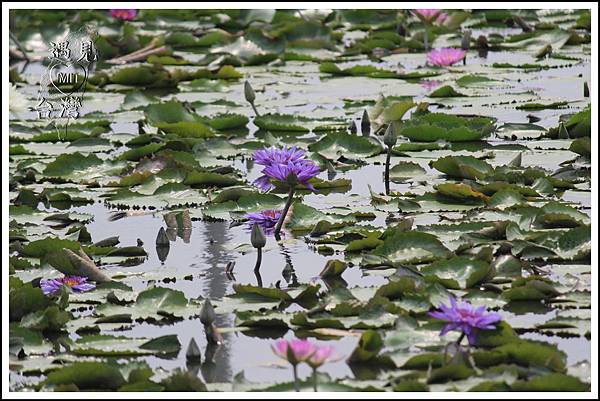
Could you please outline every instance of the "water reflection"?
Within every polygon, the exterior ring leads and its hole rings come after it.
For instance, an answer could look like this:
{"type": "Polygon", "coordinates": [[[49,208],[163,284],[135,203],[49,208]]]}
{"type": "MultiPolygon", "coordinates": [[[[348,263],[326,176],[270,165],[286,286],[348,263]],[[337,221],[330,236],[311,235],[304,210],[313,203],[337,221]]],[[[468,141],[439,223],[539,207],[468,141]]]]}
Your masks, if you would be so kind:
{"type": "Polygon", "coordinates": [[[292,259],[289,251],[282,242],[279,242],[280,251],[284,258],[286,263],[282,271],[282,276],[290,288],[296,287],[300,286],[296,272],[293,266],[292,259]]]}
{"type": "MultiPolygon", "coordinates": [[[[210,299],[219,299],[226,295],[229,284],[229,279],[223,264],[233,261],[233,256],[224,247],[232,237],[228,234],[227,223],[223,222],[203,223],[203,238],[205,242],[206,255],[203,259],[206,267],[205,289],[204,296],[210,299]]],[[[231,381],[232,373],[230,357],[230,344],[233,340],[231,333],[223,333],[223,345],[218,346],[209,342],[206,349],[205,360],[200,368],[205,381],[209,383],[231,381]]],[[[217,314],[216,321],[216,327],[227,327],[232,325],[231,316],[227,315],[217,314]]]]}

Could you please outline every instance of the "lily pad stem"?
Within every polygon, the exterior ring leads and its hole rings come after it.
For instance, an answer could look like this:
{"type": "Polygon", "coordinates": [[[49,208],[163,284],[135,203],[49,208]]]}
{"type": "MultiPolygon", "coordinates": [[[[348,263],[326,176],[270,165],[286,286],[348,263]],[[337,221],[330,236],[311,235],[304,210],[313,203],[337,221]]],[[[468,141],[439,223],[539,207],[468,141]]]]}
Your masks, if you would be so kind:
{"type": "Polygon", "coordinates": [[[289,193],[288,194],[288,198],[275,228],[274,233],[275,238],[279,240],[279,235],[284,221],[293,201],[294,191],[295,191],[295,187],[294,185],[290,185],[289,193]]]}

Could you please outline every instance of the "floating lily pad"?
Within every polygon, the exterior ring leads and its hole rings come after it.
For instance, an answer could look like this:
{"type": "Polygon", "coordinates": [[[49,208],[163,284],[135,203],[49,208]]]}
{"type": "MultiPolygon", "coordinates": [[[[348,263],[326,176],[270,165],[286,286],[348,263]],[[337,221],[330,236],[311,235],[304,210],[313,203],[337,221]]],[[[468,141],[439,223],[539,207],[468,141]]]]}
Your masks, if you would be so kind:
{"type": "Polygon", "coordinates": [[[379,246],[370,254],[364,257],[362,263],[365,266],[376,264],[388,264],[394,266],[413,263],[424,263],[446,258],[451,256],[451,252],[433,235],[420,232],[397,232],[385,238],[384,242],[379,246]]]}
{"type": "Polygon", "coordinates": [[[493,120],[488,118],[482,117],[467,118],[438,113],[429,113],[418,117],[414,117],[406,121],[399,134],[415,141],[432,142],[443,139],[452,142],[474,141],[479,140],[489,135],[494,129],[493,120]]]}
{"type": "Polygon", "coordinates": [[[429,265],[422,267],[420,270],[425,276],[439,282],[449,288],[454,289],[463,289],[472,287],[486,278],[490,271],[490,267],[489,263],[478,259],[460,256],[449,259],[435,262],[429,265]]]}

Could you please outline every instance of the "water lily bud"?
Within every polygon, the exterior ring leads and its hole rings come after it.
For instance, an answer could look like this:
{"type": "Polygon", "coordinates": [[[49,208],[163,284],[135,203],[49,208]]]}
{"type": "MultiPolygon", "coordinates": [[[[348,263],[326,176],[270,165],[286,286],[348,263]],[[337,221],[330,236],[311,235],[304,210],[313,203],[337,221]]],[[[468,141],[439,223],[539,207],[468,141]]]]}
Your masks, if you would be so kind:
{"type": "Polygon", "coordinates": [[[350,125],[349,130],[351,134],[356,134],[357,132],[357,128],[356,123],[353,119],[350,125]]]}
{"type": "Polygon", "coordinates": [[[12,251],[16,252],[19,254],[21,254],[23,252],[24,248],[22,244],[19,240],[17,240],[11,244],[12,246],[12,251]]]}
{"type": "Polygon", "coordinates": [[[191,338],[186,353],[186,359],[189,361],[200,362],[201,360],[201,351],[194,338],[191,338]]]}
{"type": "Polygon", "coordinates": [[[559,129],[558,138],[561,139],[569,139],[570,137],[568,131],[565,126],[564,123],[565,122],[560,122],[559,129]]]}
{"type": "Polygon", "coordinates": [[[390,51],[387,49],[379,47],[376,47],[372,49],[372,55],[374,58],[379,60],[380,59],[390,54],[390,51]]]}
{"type": "Polygon", "coordinates": [[[524,32],[532,32],[533,30],[533,28],[521,17],[517,15],[514,15],[513,18],[514,22],[518,24],[524,32]]]}
{"type": "Polygon", "coordinates": [[[226,266],[225,269],[226,273],[231,274],[232,274],[235,266],[235,261],[229,261],[226,266]]]}
{"type": "Polygon", "coordinates": [[[477,40],[476,42],[477,44],[477,48],[482,49],[487,49],[489,48],[489,44],[486,36],[482,35],[480,35],[477,40]]]}
{"type": "Polygon", "coordinates": [[[244,86],[244,90],[245,98],[249,103],[253,104],[256,97],[255,93],[253,89],[248,81],[245,81],[244,86]]]}
{"type": "Polygon", "coordinates": [[[467,30],[464,34],[461,41],[461,49],[465,50],[469,50],[470,46],[472,32],[471,30],[467,30]]]}
{"type": "Polygon", "coordinates": [[[552,54],[552,46],[549,44],[545,46],[535,55],[536,59],[542,59],[552,54]]]}
{"type": "Polygon", "coordinates": [[[164,228],[165,227],[161,227],[158,233],[156,240],[156,246],[163,247],[170,246],[170,244],[168,236],[164,228]]]}
{"type": "Polygon", "coordinates": [[[216,315],[213,307],[209,299],[207,298],[204,302],[201,308],[200,313],[200,319],[201,323],[205,326],[208,326],[212,324],[216,318],[216,315]]]}
{"type": "Polygon", "coordinates": [[[251,233],[251,243],[253,247],[257,248],[261,248],[265,246],[266,244],[266,238],[264,233],[262,229],[259,224],[255,223],[252,228],[251,233]]]}
{"type": "Polygon", "coordinates": [[[587,81],[584,81],[584,97],[590,97],[589,88],[587,81]]]}
{"type": "Polygon", "coordinates": [[[522,153],[519,153],[516,157],[511,160],[507,165],[513,167],[521,167],[522,163],[522,153]]]}
{"type": "Polygon", "coordinates": [[[361,122],[361,131],[363,136],[368,136],[370,135],[371,125],[369,116],[366,110],[366,108],[363,113],[363,114],[361,122]]]}
{"type": "Polygon", "coordinates": [[[427,102],[420,102],[413,113],[413,115],[420,115],[424,114],[429,113],[428,106],[429,108],[429,103],[427,102]]]}
{"type": "Polygon", "coordinates": [[[391,148],[396,144],[397,140],[397,135],[395,131],[394,123],[392,122],[391,121],[387,128],[383,138],[384,144],[390,148],[391,148]]]}
{"type": "Polygon", "coordinates": [[[329,161],[326,161],[327,175],[329,180],[333,180],[337,174],[337,172],[334,165],[329,161]]]}
{"type": "Polygon", "coordinates": [[[398,35],[402,37],[406,37],[407,35],[407,29],[405,25],[403,24],[398,24],[397,27],[397,31],[398,35]]]}

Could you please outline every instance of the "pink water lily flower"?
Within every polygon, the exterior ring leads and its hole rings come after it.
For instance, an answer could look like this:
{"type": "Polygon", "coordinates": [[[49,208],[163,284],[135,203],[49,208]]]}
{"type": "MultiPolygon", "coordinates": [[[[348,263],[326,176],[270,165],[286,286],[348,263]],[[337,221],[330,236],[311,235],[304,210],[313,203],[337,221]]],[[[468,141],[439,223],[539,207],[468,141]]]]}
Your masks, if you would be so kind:
{"type": "Polygon", "coordinates": [[[275,354],[283,359],[287,360],[290,364],[295,365],[306,361],[317,351],[317,347],[307,339],[302,340],[298,339],[294,339],[292,340],[279,340],[272,345],[272,349],[275,354]]]}
{"type": "MultiPolygon", "coordinates": [[[[416,16],[420,19],[426,22],[430,23],[435,19],[441,14],[441,10],[439,9],[416,9],[412,11],[412,14],[416,16]]],[[[447,18],[447,13],[446,16],[447,18]]]]}
{"type": "Polygon", "coordinates": [[[443,12],[439,14],[435,21],[436,24],[441,25],[446,21],[449,16],[448,13],[443,12]]]}
{"type": "Polygon", "coordinates": [[[442,84],[444,82],[441,80],[421,80],[419,83],[421,86],[427,90],[431,90],[434,89],[442,84]]]}
{"type": "Polygon", "coordinates": [[[134,20],[137,15],[137,10],[135,9],[112,9],[111,8],[110,13],[113,18],[120,19],[125,21],[129,21],[134,20]]]}
{"type": "Polygon", "coordinates": [[[466,51],[461,49],[449,48],[441,48],[439,49],[435,49],[428,53],[427,57],[427,61],[430,65],[437,66],[450,66],[462,60],[466,55],[466,51]]]}
{"type": "Polygon", "coordinates": [[[324,347],[319,347],[307,361],[308,364],[314,369],[316,369],[331,359],[336,349],[332,346],[322,346],[324,347]]]}

